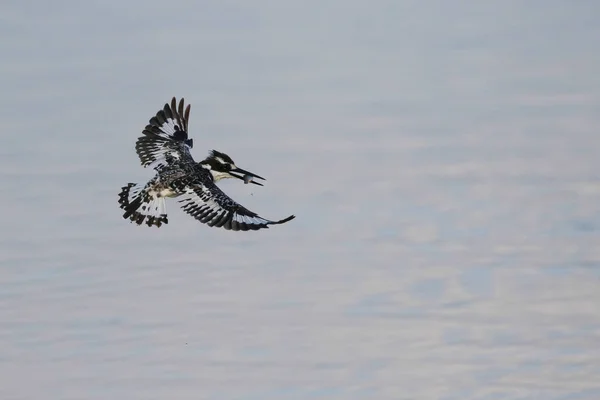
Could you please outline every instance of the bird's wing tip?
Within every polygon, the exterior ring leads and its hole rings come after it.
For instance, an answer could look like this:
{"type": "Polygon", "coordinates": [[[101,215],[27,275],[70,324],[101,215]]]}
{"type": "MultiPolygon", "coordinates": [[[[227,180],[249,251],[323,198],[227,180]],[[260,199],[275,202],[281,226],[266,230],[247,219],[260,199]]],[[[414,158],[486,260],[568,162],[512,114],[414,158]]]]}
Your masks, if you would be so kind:
{"type": "Polygon", "coordinates": [[[296,216],[294,215],[290,215],[290,216],[284,219],[274,222],[274,224],[282,224],[294,219],[295,219],[296,216]]]}

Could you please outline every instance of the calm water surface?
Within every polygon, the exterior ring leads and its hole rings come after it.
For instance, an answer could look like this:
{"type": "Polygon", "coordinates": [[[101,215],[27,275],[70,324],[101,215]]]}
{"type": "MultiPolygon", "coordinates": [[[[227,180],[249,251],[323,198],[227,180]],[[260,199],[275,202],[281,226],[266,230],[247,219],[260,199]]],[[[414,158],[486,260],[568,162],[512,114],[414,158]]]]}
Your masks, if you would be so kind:
{"type": "Polygon", "coordinates": [[[4,190],[0,236],[0,399],[234,399],[238,400],[325,399],[516,399],[575,400],[600,398],[600,103],[599,6],[593,1],[469,2],[363,1],[85,2],[7,2],[1,5],[0,115],[3,119],[0,176],[4,190]],[[133,145],[148,119],[174,95],[192,103],[193,155],[200,160],[212,148],[227,152],[242,167],[268,178],[265,188],[225,181],[221,187],[239,202],[270,219],[295,213],[298,219],[263,232],[244,234],[206,228],[183,213],[172,200],[168,205],[170,224],[158,230],[134,226],[122,219],[116,197],[123,183],[146,181],[152,173],[140,167],[133,145]]]}

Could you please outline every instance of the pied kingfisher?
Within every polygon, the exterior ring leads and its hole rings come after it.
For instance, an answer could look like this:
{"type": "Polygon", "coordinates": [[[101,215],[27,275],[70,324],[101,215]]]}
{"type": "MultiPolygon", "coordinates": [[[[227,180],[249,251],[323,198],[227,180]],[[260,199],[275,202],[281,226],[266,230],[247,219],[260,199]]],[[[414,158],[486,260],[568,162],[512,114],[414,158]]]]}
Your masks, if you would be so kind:
{"type": "Polygon", "coordinates": [[[267,220],[237,203],[218,188],[215,182],[225,178],[237,178],[261,186],[255,179],[266,179],[237,167],[231,157],[213,149],[207,158],[200,162],[195,162],[190,153],[194,140],[188,137],[188,129],[190,104],[184,110],[184,98],[177,104],[175,96],[170,105],[166,104],[149,122],[136,142],[136,151],[144,167],[152,166],[158,173],[145,185],[130,183],[123,187],[119,195],[120,208],[124,210],[123,218],[128,219],[140,225],[145,223],[149,226],[160,226],[168,223],[165,197],[179,197],[182,209],[199,221],[213,227],[222,227],[227,230],[241,231],[256,230],[276,224],[281,224],[294,219],[294,215],[278,221],[267,220]]]}

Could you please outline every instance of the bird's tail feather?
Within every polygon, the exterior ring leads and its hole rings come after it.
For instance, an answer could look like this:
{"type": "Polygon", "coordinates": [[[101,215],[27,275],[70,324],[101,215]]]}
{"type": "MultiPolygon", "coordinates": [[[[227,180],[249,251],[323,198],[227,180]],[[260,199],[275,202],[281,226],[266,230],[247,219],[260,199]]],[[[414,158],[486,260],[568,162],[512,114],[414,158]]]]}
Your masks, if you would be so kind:
{"type": "Polygon", "coordinates": [[[129,183],[123,187],[119,195],[119,200],[120,208],[126,211],[122,218],[129,219],[139,225],[145,223],[149,226],[155,226],[159,227],[163,224],[168,224],[166,208],[166,202],[164,197],[159,197],[154,194],[151,195],[145,186],[133,183],[129,183]]]}

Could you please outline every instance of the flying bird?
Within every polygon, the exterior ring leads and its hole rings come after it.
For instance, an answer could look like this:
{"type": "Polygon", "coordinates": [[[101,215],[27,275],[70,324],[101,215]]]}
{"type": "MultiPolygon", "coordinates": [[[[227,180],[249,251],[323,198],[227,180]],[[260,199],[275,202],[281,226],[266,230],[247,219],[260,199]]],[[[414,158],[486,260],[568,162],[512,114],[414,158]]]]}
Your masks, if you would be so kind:
{"type": "Polygon", "coordinates": [[[151,167],[156,171],[156,175],[145,184],[129,183],[123,187],[119,195],[120,208],[124,210],[123,218],[128,219],[137,224],[159,227],[168,223],[166,205],[166,198],[177,198],[183,210],[197,220],[211,227],[221,227],[227,230],[242,231],[257,230],[292,220],[295,215],[276,221],[268,220],[247,209],[232,199],[215,185],[220,179],[235,178],[257,185],[263,186],[254,179],[266,180],[260,176],[237,167],[231,156],[213,149],[203,161],[196,162],[190,152],[193,146],[193,139],[188,136],[190,105],[185,106],[183,98],[178,102],[174,96],[170,105],[168,103],[151,118],[136,143],[136,151],[144,168],[151,167]]]}

